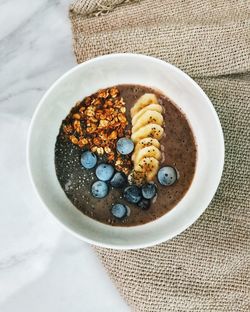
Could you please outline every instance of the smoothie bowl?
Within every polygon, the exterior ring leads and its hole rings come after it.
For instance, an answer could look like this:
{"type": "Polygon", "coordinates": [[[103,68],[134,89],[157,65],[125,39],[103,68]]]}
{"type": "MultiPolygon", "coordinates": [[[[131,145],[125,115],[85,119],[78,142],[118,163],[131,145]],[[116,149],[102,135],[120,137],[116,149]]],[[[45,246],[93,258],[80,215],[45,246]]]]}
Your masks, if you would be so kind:
{"type": "Polygon", "coordinates": [[[31,122],[27,147],[29,172],[35,189],[42,202],[65,228],[83,240],[101,246],[120,249],[140,248],[154,245],[174,237],[192,224],[206,208],[216,192],[222,174],[224,159],[224,147],[223,134],[217,114],[207,96],[193,80],[179,69],[163,61],[148,56],[132,54],[113,54],[92,59],[75,67],[64,75],[49,89],[40,102],[31,122]]]}

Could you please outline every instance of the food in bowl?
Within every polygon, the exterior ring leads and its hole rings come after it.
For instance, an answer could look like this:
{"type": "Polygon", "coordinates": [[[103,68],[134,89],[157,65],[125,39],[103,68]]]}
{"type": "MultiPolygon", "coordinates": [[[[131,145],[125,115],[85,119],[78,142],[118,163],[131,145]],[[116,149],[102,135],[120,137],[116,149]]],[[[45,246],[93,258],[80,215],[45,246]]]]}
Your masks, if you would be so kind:
{"type": "Polygon", "coordinates": [[[100,222],[115,226],[134,226],[147,223],[160,217],[175,207],[187,192],[193,180],[196,165],[197,151],[194,136],[185,115],[168,97],[159,91],[149,87],[138,85],[127,85],[123,84],[102,89],[78,102],[74,106],[62,122],[55,146],[55,165],[57,177],[65,193],[74,206],[86,215],[100,222]]]}

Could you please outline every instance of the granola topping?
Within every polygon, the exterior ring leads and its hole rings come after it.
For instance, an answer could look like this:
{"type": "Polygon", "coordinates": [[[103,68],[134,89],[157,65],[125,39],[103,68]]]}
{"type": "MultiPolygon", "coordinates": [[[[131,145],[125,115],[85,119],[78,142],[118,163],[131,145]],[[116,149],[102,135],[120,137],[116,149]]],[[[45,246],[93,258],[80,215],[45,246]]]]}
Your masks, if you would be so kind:
{"type": "Polygon", "coordinates": [[[122,137],[130,137],[131,131],[127,129],[128,123],[126,115],[126,109],[124,101],[116,87],[100,90],[96,93],[87,97],[82,101],[78,101],[63,123],[63,132],[67,139],[82,149],[87,148],[101,156],[105,157],[108,162],[114,164],[117,170],[122,171],[128,175],[132,165],[130,157],[119,154],[116,149],[117,140],[122,137]]]}

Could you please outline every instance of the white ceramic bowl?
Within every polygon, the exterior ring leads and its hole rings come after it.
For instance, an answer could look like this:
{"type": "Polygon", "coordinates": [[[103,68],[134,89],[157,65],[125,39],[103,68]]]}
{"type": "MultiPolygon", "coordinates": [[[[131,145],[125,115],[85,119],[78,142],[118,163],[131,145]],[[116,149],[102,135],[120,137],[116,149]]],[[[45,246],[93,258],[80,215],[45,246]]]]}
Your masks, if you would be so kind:
{"type": "Polygon", "coordinates": [[[66,229],[81,239],[90,243],[101,246],[119,249],[125,249],[140,248],[154,245],[170,239],[188,228],[203,212],[212,200],[220,181],[223,169],[224,157],[224,143],[222,129],[214,107],[202,89],[186,74],[174,66],[158,59],[142,55],[130,54],[112,54],[93,59],[76,66],[55,82],[42,98],[36,110],[32,120],[29,133],[27,150],[29,172],[36,192],[44,205],[66,229]],[[100,223],[86,216],[75,208],[66,196],[56,177],[54,161],[54,148],[57,135],[62,121],[76,101],[84,98],[102,88],[124,83],[139,84],[159,89],[177,104],[187,116],[193,130],[198,148],[198,156],[195,175],[190,188],[184,197],[175,208],[160,218],[148,224],[131,227],[114,227],[100,223]]]}

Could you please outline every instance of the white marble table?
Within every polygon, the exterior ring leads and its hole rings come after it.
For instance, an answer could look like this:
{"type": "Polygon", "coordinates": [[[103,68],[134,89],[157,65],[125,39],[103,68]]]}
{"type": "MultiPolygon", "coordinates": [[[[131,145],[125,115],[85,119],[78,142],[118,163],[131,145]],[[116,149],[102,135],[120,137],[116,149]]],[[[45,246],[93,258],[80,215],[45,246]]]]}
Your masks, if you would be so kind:
{"type": "Polygon", "coordinates": [[[71,45],[71,31],[68,16],[68,8],[69,0],[0,0],[0,135],[1,148],[0,157],[0,312],[59,311],[63,312],[112,311],[129,311],[90,247],[64,231],[41,206],[32,189],[26,170],[25,149],[27,132],[31,117],[41,97],[47,88],[62,74],[75,64],[75,60],[71,45]]]}

